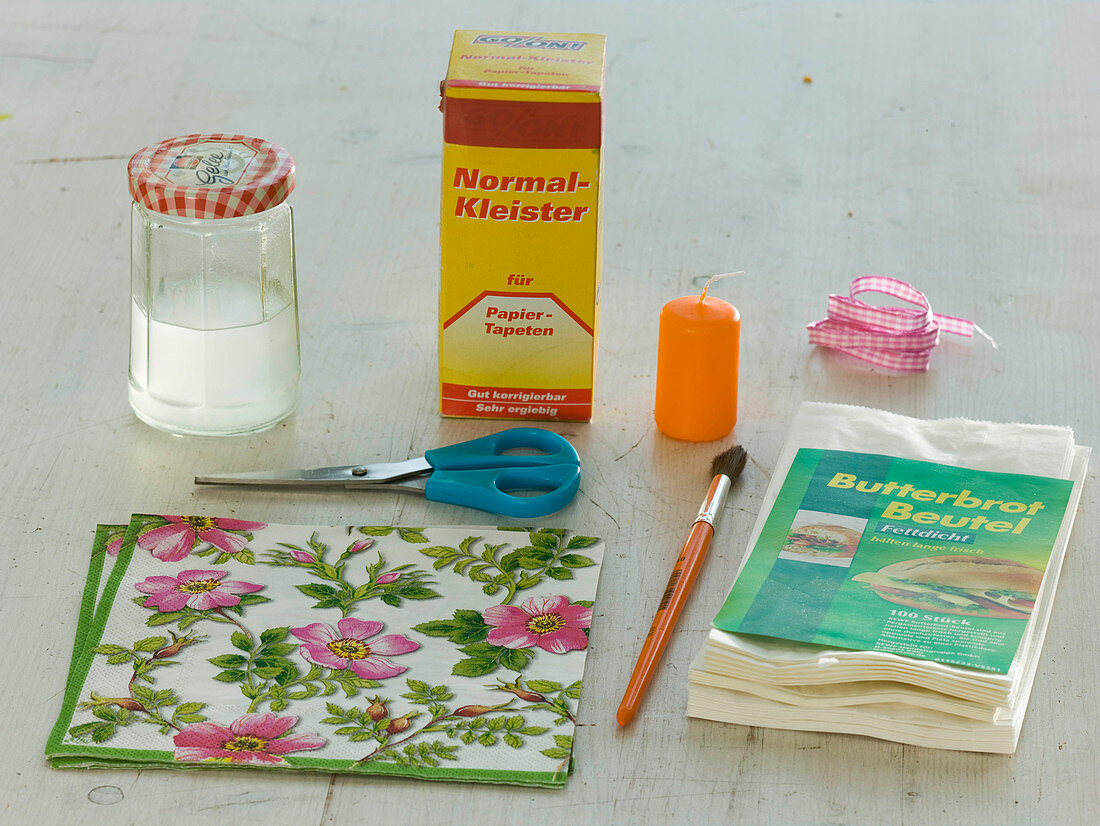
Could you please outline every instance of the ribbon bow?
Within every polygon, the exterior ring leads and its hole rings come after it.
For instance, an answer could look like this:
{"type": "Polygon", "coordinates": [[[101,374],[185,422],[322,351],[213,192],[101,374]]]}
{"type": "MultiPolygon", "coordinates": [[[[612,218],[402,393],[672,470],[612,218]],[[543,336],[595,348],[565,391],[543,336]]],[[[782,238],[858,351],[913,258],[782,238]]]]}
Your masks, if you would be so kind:
{"type": "Polygon", "coordinates": [[[827,318],[808,325],[810,343],[839,350],[876,365],[902,372],[919,372],[928,370],[932,350],[938,344],[940,331],[971,338],[976,330],[996,347],[995,342],[972,321],[933,312],[925,295],[906,282],[886,276],[870,275],[853,279],[848,296],[830,295],[827,318]],[[872,306],[856,297],[869,292],[891,296],[912,304],[916,308],[872,306]]]}

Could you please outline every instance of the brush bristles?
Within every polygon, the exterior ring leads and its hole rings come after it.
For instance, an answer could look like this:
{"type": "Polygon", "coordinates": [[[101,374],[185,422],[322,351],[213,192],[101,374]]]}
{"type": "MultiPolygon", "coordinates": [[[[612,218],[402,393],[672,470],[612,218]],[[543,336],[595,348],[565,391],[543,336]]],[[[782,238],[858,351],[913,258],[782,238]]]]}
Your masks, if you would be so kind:
{"type": "Polygon", "coordinates": [[[712,476],[725,475],[733,482],[740,476],[746,464],[747,458],[747,452],[741,445],[736,445],[718,454],[714,459],[711,466],[712,476]]]}

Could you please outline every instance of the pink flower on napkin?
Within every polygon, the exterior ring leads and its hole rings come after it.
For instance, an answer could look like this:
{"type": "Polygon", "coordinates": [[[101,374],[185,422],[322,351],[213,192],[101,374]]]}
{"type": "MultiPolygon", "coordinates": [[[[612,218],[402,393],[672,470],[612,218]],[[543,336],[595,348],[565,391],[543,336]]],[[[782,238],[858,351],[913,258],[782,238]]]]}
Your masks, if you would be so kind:
{"type": "Polygon", "coordinates": [[[254,713],[245,714],[226,727],[212,722],[202,722],[188,725],[173,736],[176,761],[195,762],[213,760],[237,763],[268,765],[286,764],[282,755],[295,751],[320,749],[328,742],[317,734],[286,734],[300,719],[296,716],[277,717],[268,711],[262,714],[254,713]]]}
{"type": "Polygon", "coordinates": [[[240,604],[240,594],[252,593],[263,589],[263,585],[240,581],[221,581],[228,572],[223,570],[183,570],[176,576],[151,576],[134,585],[137,590],[150,595],[143,603],[145,607],[155,607],[161,612],[173,612],[187,607],[200,611],[240,604]]]}
{"type": "Polygon", "coordinates": [[[379,680],[395,676],[407,670],[407,666],[395,665],[388,657],[409,653],[418,649],[420,644],[400,634],[377,636],[384,627],[382,622],[360,620],[349,616],[338,621],[336,629],[322,623],[314,623],[304,627],[292,628],[290,633],[305,643],[300,648],[301,657],[312,663],[335,670],[350,669],[360,678],[379,680]]]}
{"type": "Polygon", "coordinates": [[[306,564],[313,564],[317,562],[317,557],[313,554],[303,550],[290,550],[289,552],[291,557],[298,562],[306,564]]]}
{"type": "Polygon", "coordinates": [[[150,551],[155,558],[170,562],[178,561],[188,556],[197,541],[207,542],[228,554],[234,554],[246,547],[248,539],[230,531],[253,531],[266,527],[266,523],[225,518],[162,515],[170,523],[147,532],[138,538],[137,544],[142,548],[150,551]]]}
{"type": "Polygon", "coordinates": [[[514,649],[539,647],[552,653],[562,653],[587,648],[588,638],[583,629],[591,627],[592,609],[576,604],[570,604],[566,596],[552,596],[544,598],[532,597],[523,602],[520,607],[505,605],[492,606],[483,612],[484,623],[494,627],[488,632],[487,641],[491,644],[514,649]]]}

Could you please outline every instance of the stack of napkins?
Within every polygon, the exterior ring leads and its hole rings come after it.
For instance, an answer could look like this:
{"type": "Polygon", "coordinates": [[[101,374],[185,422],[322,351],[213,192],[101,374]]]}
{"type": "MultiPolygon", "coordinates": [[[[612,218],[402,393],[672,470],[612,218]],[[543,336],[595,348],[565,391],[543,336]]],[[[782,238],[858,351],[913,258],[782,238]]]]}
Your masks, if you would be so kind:
{"type": "Polygon", "coordinates": [[[689,674],[689,716],[785,729],[855,733],[921,746],[1012,754],[1018,741],[1090,453],[1067,428],[961,420],[921,421],[876,410],[831,404],[805,404],[798,413],[782,451],[736,582],[689,674]]]}
{"type": "Polygon", "coordinates": [[[128,525],[101,525],[97,531],[62,712],[47,744],[47,756],[56,767],[207,768],[246,767],[372,774],[562,787],[571,768],[573,737],[603,546],[601,540],[556,529],[361,526],[341,527],[279,525],[228,518],[136,514],[128,525]]]}

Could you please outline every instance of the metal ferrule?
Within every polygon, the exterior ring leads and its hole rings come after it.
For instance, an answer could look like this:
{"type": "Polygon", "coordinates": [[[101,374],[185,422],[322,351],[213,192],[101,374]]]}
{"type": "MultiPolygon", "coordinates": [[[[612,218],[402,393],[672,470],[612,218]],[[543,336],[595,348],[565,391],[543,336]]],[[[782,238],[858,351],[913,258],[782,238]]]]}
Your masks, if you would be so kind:
{"type": "Polygon", "coordinates": [[[727,494],[732,484],[730,478],[723,474],[719,474],[714,477],[707,494],[700,509],[695,522],[706,522],[713,528],[718,517],[727,494]]]}

